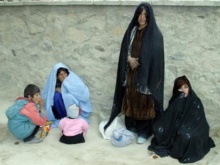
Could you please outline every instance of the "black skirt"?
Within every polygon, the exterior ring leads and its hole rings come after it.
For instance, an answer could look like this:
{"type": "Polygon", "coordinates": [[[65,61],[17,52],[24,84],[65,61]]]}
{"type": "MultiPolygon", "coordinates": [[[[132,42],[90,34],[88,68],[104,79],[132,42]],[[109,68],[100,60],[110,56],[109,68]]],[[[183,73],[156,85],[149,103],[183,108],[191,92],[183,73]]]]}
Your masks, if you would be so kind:
{"type": "Polygon", "coordinates": [[[83,134],[82,132],[81,134],[80,134],[73,136],[68,136],[62,135],[59,141],[66,144],[71,144],[84,143],[85,141],[83,134]]]}

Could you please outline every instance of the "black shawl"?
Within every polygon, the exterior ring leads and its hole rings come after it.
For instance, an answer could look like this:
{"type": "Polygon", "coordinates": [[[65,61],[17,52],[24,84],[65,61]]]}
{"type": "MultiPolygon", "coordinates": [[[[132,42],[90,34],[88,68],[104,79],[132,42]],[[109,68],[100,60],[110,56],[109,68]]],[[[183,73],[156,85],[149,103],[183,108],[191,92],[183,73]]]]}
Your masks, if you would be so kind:
{"type": "Polygon", "coordinates": [[[117,115],[121,112],[122,100],[124,95],[125,89],[123,83],[125,80],[125,74],[126,70],[128,53],[128,49],[130,41],[130,37],[132,29],[136,26],[139,26],[137,21],[139,14],[138,16],[138,11],[141,6],[145,5],[148,10],[148,24],[146,29],[143,35],[142,44],[141,50],[139,56],[139,61],[140,65],[138,71],[136,79],[136,84],[137,90],[141,92],[148,88],[153,95],[157,104],[157,110],[161,113],[163,110],[163,102],[164,80],[164,52],[163,37],[156,23],[152,7],[149,3],[144,2],[144,3],[139,4],[129,25],[126,31],[122,41],[119,58],[118,66],[116,83],[113,103],[112,110],[110,118],[108,122],[104,127],[105,131],[117,115]]]}
{"type": "Polygon", "coordinates": [[[199,160],[205,156],[209,152],[210,148],[215,146],[214,142],[209,136],[209,126],[206,119],[203,105],[201,101],[197,96],[189,83],[189,93],[187,97],[184,96],[176,87],[179,78],[184,78],[188,80],[185,76],[183,76],[176,79],[174,85],[173,91],[173,95],[170,100],[168,107],[162,116],[155,123],[153,127],[153,132],[154,136],[148,149],[154,152],[161,157],[168,156],[178,159],[180,163],[192,163],[199,160]]]}

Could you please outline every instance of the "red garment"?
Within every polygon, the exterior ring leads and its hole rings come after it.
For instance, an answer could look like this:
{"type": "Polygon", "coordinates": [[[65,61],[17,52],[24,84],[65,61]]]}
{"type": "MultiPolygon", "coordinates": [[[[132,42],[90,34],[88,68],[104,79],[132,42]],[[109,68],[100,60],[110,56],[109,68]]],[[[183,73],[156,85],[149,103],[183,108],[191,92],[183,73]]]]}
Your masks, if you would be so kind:
{"type": "MultiPolygon", "coordinates": [[[[29,101],[29,103],[28,103],[24,106],[20,112],[23,115],[27,117],[36,125],[41,126],[45,125],[46,121],[47,121],[47,117],[45,115],[43,116],[42,117],[36,106],[34,103],[29,101]]],[[[20,96],[17,100],[22,99],[20,96]]]]}

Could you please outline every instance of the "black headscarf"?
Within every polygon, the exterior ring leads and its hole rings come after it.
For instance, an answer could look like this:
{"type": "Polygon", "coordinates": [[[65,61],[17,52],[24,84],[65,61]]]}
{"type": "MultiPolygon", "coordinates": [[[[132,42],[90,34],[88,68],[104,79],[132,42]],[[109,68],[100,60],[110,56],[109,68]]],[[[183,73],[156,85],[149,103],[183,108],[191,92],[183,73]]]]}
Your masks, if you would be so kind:
{"type": "Polygon", "coordinates": [[[182,85],[187,84],[189,87],[189,95],[195,95],[195,94],[192,89],[191,85],[189,81],[185,75],[181,76],[175,79],[173,89],[172,96],[170,100],[169,99],[169,104],[177,97],[178,97],[183,93],[179,91],[179,89],[182,85]]]}
{"type": "Polygon", "coordinates": [[[122,100],[124,95],[125,89],[123,83],[125,80],[125,74],[127,65],[128,49],[130,41],[130,37],[132,29],[136,26],[138,26],[138,22],[137,20],[140,13],[140,9],[143,5],[147,9],[148,17],[148,22],[147,27],[143,35],[142,41],[142,45],[141,50],[139,56],[139,61],[140,65],[138,69],[136,80],[136,84],[137,90],[141,92],[145,90],[145,89],[149,89],[153,95],[157,104],[156,105],[157,110],[161,112],[163,111],[164,74],[164,52],[163,37],[156,23],[152,7],[149,3],[144,2],[139,4],[129,25],[126,31],[122,41],[118,65],[117,76],[114,97],[111,115],[109,120],[107,124],[105,125],[104,130],[108,127],[117,115],[121,112],[122,100]]]}
{"type": "Polygon", "coordinates": [[[178,159],[182,163],[192,163],[199,160],[205,156],[209,152],[210,148],[215,146],[214,142],[209,136],[209,126],[205,116],[204,108],[202,103],[198,96],[196,95],[191,86],[189,81],[186,76],[181,76],[176,79],[174,83],[173,91],[173,95],[170,100],[168,108],[165,111],[164,115],[159,118],[155,123],[153,127],[153,131],[154,137],[151,142],[151,145],[147,148],[162,157],[170,155],[172,157],[178,159]],[[180,86],[178,84],[180,80],[186,81],[189,88],[189,92],[187,97],[184,97],[183,93],[179,92],[178,90],[180,86]]]}

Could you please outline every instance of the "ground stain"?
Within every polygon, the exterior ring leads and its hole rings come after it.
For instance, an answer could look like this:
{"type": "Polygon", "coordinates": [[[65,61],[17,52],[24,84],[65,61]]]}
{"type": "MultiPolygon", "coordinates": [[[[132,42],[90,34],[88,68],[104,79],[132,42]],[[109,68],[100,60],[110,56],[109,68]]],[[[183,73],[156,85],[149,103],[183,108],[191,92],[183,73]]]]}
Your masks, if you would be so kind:
{"type": "Polygon", "coordinates": [[[7,127],[7,125],[0,124],[1,135],[0,138],[0,143],[1,143],[9,137],[9,133],[7,127]]]}

